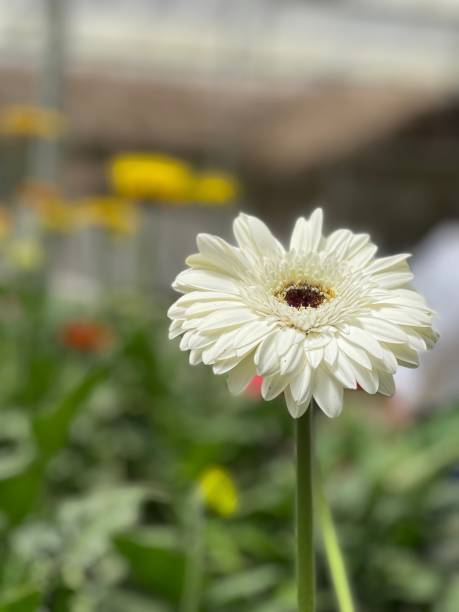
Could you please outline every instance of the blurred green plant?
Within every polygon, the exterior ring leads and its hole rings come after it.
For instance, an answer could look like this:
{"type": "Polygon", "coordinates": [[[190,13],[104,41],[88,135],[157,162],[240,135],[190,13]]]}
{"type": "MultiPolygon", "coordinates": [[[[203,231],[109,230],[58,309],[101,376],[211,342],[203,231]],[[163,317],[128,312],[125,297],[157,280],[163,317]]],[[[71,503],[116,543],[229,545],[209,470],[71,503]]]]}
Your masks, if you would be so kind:
{"type": "MultiPolygon", "coordinates": [[[[223,378],[212,377],[205,368],[188,368],[184,357],[166,340],[166,324],[141,294],[129,303],[114,299],[83,315],[104,321],[116,334],[116,341],[104,351],[80,353],[62,343],[60,330],[76,313],[47,295],[38,281],[25,274],[0,289],[0,612],[64,611],[75,612],[177,612],[182,598],[189,547],[189,499],[207,468],[217,465],[226,466],[238,483],[238,510],[225,516],[209,512],[203,525],[204,565],[201,599],[202,612],[294,612],[296,604],[293,560],[292,503],[294,472],[291,460],[291,421],[281,403],[264,404],[249,396],[237,399],[228,395],[223,378]]],[[[317,442],[327,495],[333,508],[354,589],[358,609],[374,612],[457,612],[459,606],[459,480],[456,466],[459,460],[459,412],[455,405],[434,412],[403,430],[355,393],[348,396],[347,407],[340,419],[323,429],[318,416],[317,442]]],[[[319,556],[319,612],[331,612],[337,609],[324,555],[319,556]]]]}

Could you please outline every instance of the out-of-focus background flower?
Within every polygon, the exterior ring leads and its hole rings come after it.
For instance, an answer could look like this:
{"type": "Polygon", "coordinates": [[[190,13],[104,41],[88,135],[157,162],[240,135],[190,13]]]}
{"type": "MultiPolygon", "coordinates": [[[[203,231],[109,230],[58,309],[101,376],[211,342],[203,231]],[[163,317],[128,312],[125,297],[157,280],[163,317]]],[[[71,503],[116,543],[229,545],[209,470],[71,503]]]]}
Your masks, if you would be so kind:
{"type": "MultiPolygon", "coordinates": [[[[417,285],[437,311],[441,341],[416,370],[399,373],[397,395],[389,401],[349,392],[344,413],[336,422],[317,418],[317,445],[327,490],[338,524],[360,610],[375,612],[457,612],[459,608],[459,101],[459,5],[453,0],[329,0],[231,0],[0,0],[0,612],[175,612],[183,609],[187,559],[199,536],[204,572],[199,610],[207,612],[293,612],[295,608],[292,515],[293,480],[291,419],[281,401],[259,401],[260,380],[253,381],[243,398],[230,398],[223,380],[202,367],[191,368],[177,346],[167,341],[166,310],[173,297],[169,286],[201,231],[230,237],[232,219],[240,209],[260,215],[284,239],[296,217],[322,203],[329,229],[342,225],[371,232],[382,254],[411,250],[417,285]]],[[[333,612],[336,605],[319,545],[319,612],[333,612]]]]}

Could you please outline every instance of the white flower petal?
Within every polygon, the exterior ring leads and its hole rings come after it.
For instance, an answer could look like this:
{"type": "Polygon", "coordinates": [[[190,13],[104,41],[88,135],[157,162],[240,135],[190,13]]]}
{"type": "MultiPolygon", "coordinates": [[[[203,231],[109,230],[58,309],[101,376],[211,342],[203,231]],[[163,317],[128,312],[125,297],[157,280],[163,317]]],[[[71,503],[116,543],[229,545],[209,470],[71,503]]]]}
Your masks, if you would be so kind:
{"type": "Polygon", "coordinates": [[[285,252],[282,246],[279,242],[272,234],[266,225],[260,220],[255,217],[241,213],[235,221],[233,225],[234,234],[241,249],[246,249],[259,256],[280,256],[285,252]]]}
{"type": "Polygon", "coordinates": [[[280,372],[282,375],[291,374],[295,373],[299,368],[304,368],[306,363],[306,358],[302,344],[294,344],[280,359],[280,372]]]}
{"type": "Polygon", "coordinates": [[[252,356],[249,356],[244,359],[234,368],[230,372],[227,379],[228,388],[231,394],[238,395],[247,387],[256,374],[256,370],[252,356]]]}
{"type": "Polygon", "coordinates": [[[317,251],[321,242],[322,238],[323,210],[318,208],[313,211],[308,221],[304,218],[299,218],[296,223],[293,231],[290,243],[290,249],[303,254],[317,251]]]}
{"type": "Polygon", "coordinates": [[[273,331],[267,336],[259,346],[256,352],[255,351],[254,361],[258,369],[258,373],[263,376],[268,376],[274,374],[279,371],[280,367],[279,357],[276,350],[276,346],[278,331],[273,331]]]}
{"type": "Polygon", "coordinates": [[[324,348],[324,358],[325,362],[329,365],[333,365],[336,361],[338,357],[338,345],[335,339],[336,338],[332,338],[328,344],[324,348]]]}
{"type": "Polygon", "coordinates": [[[198,234],[197,239],[197,245],[201,255],[204,259],[207,265],[221,269],[224,273],[238,277],[246,270],[246,266],[241,255],[240,250],[232,246],[222,239],[218,237],[207,234],[198,234]]]}
{"type": "Polygon", "coordinates": [[[358,251],[355,255],[348,257],[348,261],[353,265],[355,269],[362,269],[374,256],[377,250],[377,248],[374,244],[370,243],[365,246],[358,251]]]}
{"type": "Polygon", "coordinates": [[[370,332],[377,340],[395,343],[405,343],[407,340],[407,336],[403,329],[396,325],[378,318],[379,317],[358,317],[357,319],[365,331],[370,332]]]}
{"type": "Polygon", "coordinates": [[[229,372],[238,365],[239,365],[243,358],[234,357],[232,358],[223,360],[216,363],[212,365],[212,369],[215,375],[220,375],[226,374],[229,372]]]}
{"type": "Polygon", "coordinates": [[[308,409],[310,405],[310,401],[300,404],[296,402],[291,393],[289,388],[287,387],[284,392],[287,407],[290,414],[294,419],[300,418],[308,409]]]}
{"type": "Polygon", "coordinates": [[[302,341],[306,350],[311,351],[324,348],[331,340],[333,338],[328,334],[309,333],[305,336],[304,336],[302,341]]]}
{"type": "Polygon", "coordinates": [[[234,334],[230,331],[219,336],[217,339],[210,336],[211,342],[203,352],[203,362],[208,365],[213,364],[219,359],[231,358],[236,357],[232,341],[234,334]]]}
{"type": "Polygon", "coordinates": [[[419,361],[418,353],[413,349],[412,350],[409,346],[397,344],[399,345],[390,345],[390,349],[398,362],[406,367],[418,367],[419,361]]]}
{"type": "Polygon", "coordinates": [[[352,238],[352,232],[343,228],[332,233],[327,239],[325,249],[329,252],[334,254],[339,258],[343,257],[347,250],[352,238]]]}
{"type": "Polygon", "coordinates": [[[302,341],[305,335],[300,333],[293,328],[283,328],[278,331],[276,349],[279,356],[280,357],[286,353],[293,345],[298,343],[302,341]]]}
{"type": "Polygon", "coordinates": [[[388,289],[392,289],[402,287],[410,283],[414,276],[411,271],[404,271],[400,272],[387,272],[373,275],[373,278],[378,284],[381,287],[388,289]]]}
{"type": "Polygon", "coordinates": [[[314,369],[318,368],[320,365],[323,359],[324,354],[324,350],[322,348],[318,348],[320,349],[308,350],[306,351],[306,355],[308,359],[310,366],[314,369]]]}
{"type": "Polygon", "coordinates": [[[393,352],[391,349],[387,348],[389,346],[386,342],[381,345],[383,353],[382,358],[378,362],[378,369],[382,370],[386,373],[392,374],[396,372],[397,366],[397,361],[393,352]]]}
{"type": "Polygon", "coordinates": [[[269,401],[273,399],[283,392],[290,380],[288,376],[284,376],[278,374],[270,376],[264,377],[263,380],[261,390],[262,397],[267,401],[269,401]]]}
{"type": "Polygon", "coordinates": [[[308,222],[302,217],[297,220],[291,238],[290,245],[290,249],[298,252],[299,253],[306,253],[311,251],[311,244],[309,228],[308,222]]]}
{"type": "Polygon", "coordinates": [[[171,340],[177,337],[183,333],[184,332],[183,327],[183,321],[181,320],[176,320],[171,323],[169,330],[168,336],[171,340]]]}
{"type": "Polygon", "coordinates": [[[202,349],[207,347],[216,341],[214,338],[200,334],[198,331],[194,330],[185,333],[184,337],[187,336],[187,348],[183,348],[182,350],[189,350],[202,349]]]}
{"type": "Polygon", "coordinates": [[[312,392],[312,386],[313,372],[309,365],[305,363],[305,366],[301,373],[297,375],[295,379],[290,383],[290,388],[292,396],[296,403],[300,404],[300,405],[310,401],[311,396],[312,392]]]}
{"type": "Polygon", "coordinates": [[[417,310],[392,307],[384,307],[377,310],[377,317],[397,325],[420,326],[430,327],[432,316],[417,310]]]}
{"type": "Polygon", "coordinates": [[[203,302],[197,302],[190,306],[185,311],[184,318],[197,317],[197,316],[202,317],[215,312],[223,310],[247,309],[246,305],[241,302],[238,303],[231,300],[225,301],[222,300],[218,302],[209,301],[203,302]]]}
{"type": "Polygon", "coordinates": [[[180,273],[173,284],[173,288],[177,291],[185,292],[190,290],[199,289],[206,291],[214,291],[231,294],[237,294],[238,290],[237,285],[234,280],[227,276],[214,271],[204,270],[189,269],[180,273]]]}
{"type": "Polygon", "coordinates": [[[378,392],[386,396],[392,396],[395,392],[395,385],[393,376],[389,374],[383,374],[379,373],[379,383],[378,392]]]}
{"type": "Polygon", "coordinates": [[[378,358],[382,358],[383,354],[381,347],[377,340],[369,333],[359,327],[352,325],[348,325],[348,333],[346,336],[346,340],[362,348],[366,351],[373,356],[378,358]]]}
{"type": "Polygon", "coordinates": [[[316,251],[320,244],[322,239],[323,217],[323,210],[320,208],[316,208],[311,215],[309,219],[309,226],[311,245],[311,250],[316,251]]]}
{"type": "Polygon", "coordinates": [[[353,260],[351,259],[360,252],[363,248],[367,246],[370,241],[370,236],[364,233],[362,234],[353,234],[350,240],[345,257],[349,260],[353,260]]]}
{"type": "Polygon", "coordinates": [[[340,351],[344,352],[347,356],[355,362],[368,369],[371,369],[372,363],[367,353],[364,349],[357,346],[348,341],[341,336],[337,338],[338,348],[339,346],[340,351]]]}
{"type": "Polygon", "coordinates": [[[327,366],[329,371],[345,388],[352,389],[356,389],[357,387],[355,364],[346,356],[344,352],[339,352],[336,364],[327,366]]]}
{"type": "Polygon", "coordinates": [[[405,327],[404,330],[408,340],[408,346],[413,349],[419,351],[423,351],[427,349],[427,343],[421,334],[422,334],[422,328],[417,330],[411,329],[405,327]]]}
{"type": "Polygon", "coordinates": [[[399,264],[406,261],[412,255],[405,253],[387,257],[377,258],[368,266],[367,271],[372,274],[378,273],[390,269],[399,264]]]}
{"type": "Polygon", "coordinates": [[[199,327],[202,332],[218,330],[225,330],[229,328],[237,327],[243,324],[257,320],[257,315],[254,314],[247,309],[231,309],[233,310],[218,311],[207,316],[201,321],[199,327]]]}
{"type": "MultiPolygon", "coordinates": [[[[435,345],[439,338],[439,334],[434,330],[430,328],[423,327],[421,328],[417,328],[416,331],[421,340],[423,340],[427,349],[432,349],[435,345]]],[[[424,348],[419,350],[425,350],[424,348]]]]}
{"type": "Polygon", "coordinates": [[[355,363],[354,368],[357,384],[365,391],[370,394],[374,394],[377,392],[379,385],[379,380],[378,373],[374,370],[368,370],[356,364],[355,363]]]}
{"type": "Polygon", "coordinates": [[[258,339],[263,339],[269,332],[273,331],[274,327],[272,323],[259,318],[254,321],[251,321],[240,327],[241,328],[234,333],[234,346],[242,346],[258,339]]]}
{"type": "Polygon", "coordinates": [[[341,413],[343,401],[343,386],[324,369],[326,368],[320,368],[315,372],[313,396],[318,405],[325,414],[332,418],[336,417],[341,413]]]}
{"type": "Polygon", "coordinates": [[[189,356],[189,364],[193,366],[202,363],[202,351],[200,350],[191,350],[189,356]]]}
{"type": "Polygon", "coordinates": [[[240,302],[240,295],[232,295],[216,291],[210,291],[194,290],[180,296],[173,306],[176,305],[184,308],[188,308],[196,303],[204,303],[209,301],[217,303],[221,300],[226,301],[235,301],[240,302]]]}

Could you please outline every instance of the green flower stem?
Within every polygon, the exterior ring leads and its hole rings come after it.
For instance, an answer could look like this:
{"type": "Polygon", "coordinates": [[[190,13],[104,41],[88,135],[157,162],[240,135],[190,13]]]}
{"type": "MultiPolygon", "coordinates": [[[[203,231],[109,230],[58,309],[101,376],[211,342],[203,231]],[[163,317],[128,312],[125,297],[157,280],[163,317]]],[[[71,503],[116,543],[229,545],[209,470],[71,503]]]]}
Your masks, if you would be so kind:
{"type": "Polygon", "coordinates": [[[324,545],[325,552],[339,608],[339,612],[355,612],[355,608],[342,552],[340,546],[337,533],[330,508],[327,502],[322,486],[319,470],[315,471],[316,477],[314,483],[314,492],[316,512],[318,517],[324,545]]]}
{"type": "Polygon", "coordinates": [[[191,498],[191,502],[188,509],[187,522],[187,554],[184,585],[180,610],[183,612],[199,612],[201,607],[200,603],[202,591],[202,587],[204,571],[204,553],[205,549],[204,538],[204,508],[199,493],[195,492],[191,498]]]}
{"type": "Polygon", "coordinates": [[[313,454],[312,449],[313,401],[304,415],[295,421],[296,425],[296,528],[297,554],[298,612],[315,612],[315,567],[314,544],[313,511],[313,454]]]}

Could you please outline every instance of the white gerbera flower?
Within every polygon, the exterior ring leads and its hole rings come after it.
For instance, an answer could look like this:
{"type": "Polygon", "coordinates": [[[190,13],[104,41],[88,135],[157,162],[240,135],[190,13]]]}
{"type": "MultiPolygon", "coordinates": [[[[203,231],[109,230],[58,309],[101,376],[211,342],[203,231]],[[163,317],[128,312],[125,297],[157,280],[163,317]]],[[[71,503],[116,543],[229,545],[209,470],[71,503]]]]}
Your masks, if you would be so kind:
{"type": "Polygon", "coordinates": [[[217,237],[201,233],[197,238],[198,253],[187,258],[188,269],[177,276],[172,288],[183,294],[169,310],[171,339],[183,334],[179,348],[190,351],[190,364],[211,364],[215,374],[228,374],[229,390],[235,394],[242,392],[256,373],[263,376],[262,395],[265,400],[271,400],[283,392],[291,415],[298,418],[305,412],[312,398],[329,417],[336,417],[342,409],[343,388],[355,389],[359,386],[369,393],[391,395],[394,391],[393,375],[399,365],[415,368],[418,364],[418,351],[433,347],[438,335],[432,330],[432,313],[421,296],[408,287],[413,276],[406,261],[408,254],[375,258],[377,248],[366,234],[355,234],[346,229],[337,230],[327,237],[322,234],[322,209],[316,209],[309,219],[298,218],[287,251],[263,222],[252,216],[240,214],[233,224],[238,248],[217,237]]]}

